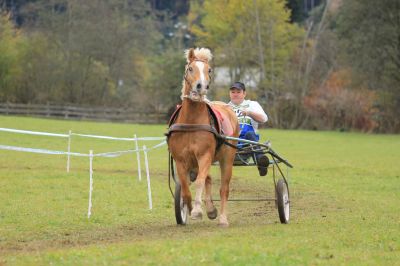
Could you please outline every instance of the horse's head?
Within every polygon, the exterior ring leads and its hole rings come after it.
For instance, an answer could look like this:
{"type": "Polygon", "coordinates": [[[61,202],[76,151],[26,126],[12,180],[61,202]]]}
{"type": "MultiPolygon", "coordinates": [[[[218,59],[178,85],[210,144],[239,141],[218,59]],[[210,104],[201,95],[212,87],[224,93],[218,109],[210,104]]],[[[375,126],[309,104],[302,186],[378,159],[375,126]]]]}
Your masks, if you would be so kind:
{"type": "Polygon", "coordinates": [[[185,68],[185,74],[183,84],[182,94],[182,98],[188,98],[194,101],[203,101],[208,91],[210,82],[212,69],[209,64],[212,58],[212,55],[209,49],[205,48],[198,48],[194,49],[192,48],[185,51],[185,56],[187,60],[187,64],[185,68]]]}

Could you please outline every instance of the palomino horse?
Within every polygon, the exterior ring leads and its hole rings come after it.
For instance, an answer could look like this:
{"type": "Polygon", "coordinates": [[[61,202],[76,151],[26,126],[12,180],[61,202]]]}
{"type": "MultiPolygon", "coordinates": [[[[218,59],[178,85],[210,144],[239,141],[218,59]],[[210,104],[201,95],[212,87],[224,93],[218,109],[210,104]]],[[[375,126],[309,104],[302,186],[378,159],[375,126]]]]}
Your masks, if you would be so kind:
{"type": "MultiPolygon", "coordinates": [[[[203,48],[185,50],[185,54],[187,61],[183,83],[182,94],[182,107],[169,131],[168,146],[171,154],[176,163],[177,172],[181,186],[181,194],[183,201],[188,207],[192,219],[201,219],[203,214],[202,207],[202,195],[204,187],[205,189],[205,204],[207,215],[210,219],[216,219],[218,211],[213,204],[211,196],[211,178],[209,171],[212,163],[218,160],[221,172],[221,182],[220,189],[221,207],[219,221],[219,225],[224,226],[229,226],[226,209],[229,192],[229,184],[231,179],[233,162],[236,150],[226,145],[218,145],[217,136],[213,124],[208,105],[221,114],[225,121],[223,123],[229,127],[231,136],[238,137],[239,133],[239,127],[236,116],[232,110],[225,104],[209,102],[206,97],[209,87],[211,69],[209,65],[212,55],[209,49],[203,48]],[[189,177],[192,174],[197,174],[195,184],[195,199],[193,208],[191,193],[189,189],[189,177]]],[[[233,140],[230,144],[236,144],[233,140]]]]}

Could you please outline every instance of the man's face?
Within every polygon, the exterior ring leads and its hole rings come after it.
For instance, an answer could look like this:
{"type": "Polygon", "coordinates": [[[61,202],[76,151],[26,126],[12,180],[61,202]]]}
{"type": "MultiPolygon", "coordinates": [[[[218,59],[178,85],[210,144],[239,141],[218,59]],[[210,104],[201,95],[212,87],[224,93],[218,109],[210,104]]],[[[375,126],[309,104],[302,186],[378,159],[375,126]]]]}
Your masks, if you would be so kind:
{"type": "Polygon", "coordinates": [[[230,99],[233,104],[237,105],[241,104],[244,100],[246,95],[246,92],[244,90],[233,88],[234,89],[230,89],[230,99]]]}

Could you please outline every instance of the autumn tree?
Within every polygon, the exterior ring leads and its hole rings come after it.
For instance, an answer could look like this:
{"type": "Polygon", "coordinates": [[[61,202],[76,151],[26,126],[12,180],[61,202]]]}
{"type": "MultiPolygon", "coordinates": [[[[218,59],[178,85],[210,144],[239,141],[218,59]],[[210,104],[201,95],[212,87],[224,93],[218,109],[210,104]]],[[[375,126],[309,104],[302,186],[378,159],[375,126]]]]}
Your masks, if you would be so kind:
{"type": "Polygon", "coordinates": [[[26,40],[16,28],[10,20],[10,15],[0,13],[0,101],[14,101],[16,96],[14,92],[18,90],[18,81],[23,73],[22,70],[23,58],[26,48],[26,40]]]}
{"type": "Polygon", "coordinates": [[[226,1],[192,1],[192,9],[189,15],[192,23],[191,27],[192,31],[197,37],[197,45],[212,47],[216,56],[216,64],[229,67],[232,81],[250,79],[257,82],[257,94],[266,106],[268,100],[268,111],[278,122],[280,113],[273,104],[277,103],[276,99],[298,88],[286,85],[294,83],[288,80],[293,77],[287,73],[291,71],[293,55],[301,44],[303,34],[303,30],[296,25],[290,23],[290,11],[285,7],[286,1],[264,0],[242,1],[238,0],[226,1]]]}
{"type": "MultiPolygon", "coordinates": [[[[46,43],[50,56],[48,63],[54,66],[48,74],[48,84],[58,92],[58,98],[48,97],[48,101],[60,101],[69,103],[105,105],[129,104],[135,96],[135,91],[143,75],[133,75],[141,58],[151,54],[160,37],[149,5],[142,1],[119,0],[107,1],[92,0],[83,2],[75,0],[53,0],[49,1],[38,1],[24,7],[26,21],[25,28],[31,33],[41,34],[47,38],[46,43]]],[[[35,69],[46,69],[46,65],[35,65],[35,69]]],[[[44,61],[36,60],[38,64],[44,61]]]]}
{"type": "Polygon", "coordinates": [[[343,62],[351,67],[355,73],[355,81],[364,86],[377,92],[379,96],[380,122],[380,127],[382,131],[400,132],[400,29],[400,2],[397,0],[383,0],[378,2],[370,0],[348,0],[343,2],[336,22],[337,26],[337,34],[341,40],[340,45],[345,52],[342,57],[343,62]]]}

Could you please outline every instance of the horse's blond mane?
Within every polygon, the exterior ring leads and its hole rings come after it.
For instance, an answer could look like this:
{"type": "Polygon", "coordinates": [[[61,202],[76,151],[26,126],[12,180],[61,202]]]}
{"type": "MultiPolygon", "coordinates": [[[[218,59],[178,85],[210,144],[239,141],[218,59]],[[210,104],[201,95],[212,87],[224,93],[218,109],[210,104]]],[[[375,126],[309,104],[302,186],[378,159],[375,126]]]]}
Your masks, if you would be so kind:
{"type": "MultiPolygon", "coordinates": [[[[194,50],[194,54],[197,59],[207,61],[211,61],[213,56],[211,52],[208,48],[195,48],[194,50]]],[[[189,57],[188,59],[190,49],[186,50],[185,51],[185,59],[186,57],[188,64],[189,62],[189,57]]]]}

